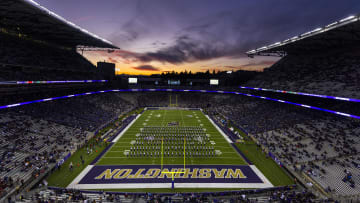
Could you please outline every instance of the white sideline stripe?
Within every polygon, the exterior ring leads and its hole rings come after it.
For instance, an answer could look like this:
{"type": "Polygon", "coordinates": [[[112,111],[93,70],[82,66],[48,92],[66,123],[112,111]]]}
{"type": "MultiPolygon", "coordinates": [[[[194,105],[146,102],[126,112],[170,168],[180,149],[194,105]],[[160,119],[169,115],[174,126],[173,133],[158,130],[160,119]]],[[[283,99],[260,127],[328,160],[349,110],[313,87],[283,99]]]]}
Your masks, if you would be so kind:
{"type": "MultiPolygon", "coordinates": [[[[222,157],[208,157],[206,158],[219,159],[231,159],[238,160],[238,157],[234,158],[234,156],[224,156],[222,157]]],[[[102,159],[128,159],[128,157],[116,157],[110,156],[112,157],[104,157],[106,156],[102,157],[102,159]]],[[[141,159],[148,158],[155,159],[152,157],[131,157],[132,160],[137,159],[141,159]]],[[[207,157],[191,157],[191,159],[202,159],[207,157]]],[[[190,164],[193,165],[199,165],[197,164],[190,164]]],[[[155,157],[156,159],[161,157],[155,157]]],[[[164,157],[167,158],[172,158],[170,157],[164,157]]],[[[182,157],[178,157],[176,158],[180,158],[182,157]]],[[[132,163],[131,165],[133,165],[132,163]]]]}
{"type": "Polygon", "coordinates": [[[269,187],[273,187],[272,183],[267,179],[255,165],[249,165],[250,167],[263,182],[263,183],[267,185],[272,185],[269,187]]]}
{"type": "Polygon", "coordinates": [[[141,115],[140,113],[131,123],[122,130],[112,142],[115,143],[119,140],[124,133],[132,126],[141,115]]]}
{"type": "Polygon", "coordinates": [[[83,177],[95,166],[93,165],[88,165],[73,181],[66,187],[69,188],[75,188],[76,186],[77,184],[78,186],[78,182],[80,182],[83,177]]]}
{"type": "MultiPolygon", "coordinates": [[[[271,184],[261,183],[176,183],[176,179],[174,184],[175,188],[269,188],[273,186],[271,184]]],[[[114,189],[135,188],[171,188],[171,183],[127,183],[129,184],[126,183],[122,184],[79,184],[74,186],[73,189],[114,189]]]]}
{"type": "MultiPolygon", "coordinates": [[[[152,166],[152,164],[145,164],[139,163],[141,164],[128,164],[131,165],[147,165],[152,166]]],[[[190,165],[210,165],[208,164],[187,164],[190,165]]],[[[232,166],[235,164],[222,164],[220,165],[232,166]]],[[[107,166],[105,165],[97,165],[100,166],[107,166]]],[[[115,165],[118,166],[123,166],[121,165],[115,165]]],[[[155,165],[157,164],[153,165],[153,166],[157,166],[155,165]]],[[[175,164],[178,165],[180,164],[175,164]]]]}
{"type": "Polygon", "coordinates": [[[228,140],[228,143],[233,143],[227,135],[216,125],[208,115],[205,115],[205,116],[213,125],[220,133],[224,137],[227,142],[228,140]]]}

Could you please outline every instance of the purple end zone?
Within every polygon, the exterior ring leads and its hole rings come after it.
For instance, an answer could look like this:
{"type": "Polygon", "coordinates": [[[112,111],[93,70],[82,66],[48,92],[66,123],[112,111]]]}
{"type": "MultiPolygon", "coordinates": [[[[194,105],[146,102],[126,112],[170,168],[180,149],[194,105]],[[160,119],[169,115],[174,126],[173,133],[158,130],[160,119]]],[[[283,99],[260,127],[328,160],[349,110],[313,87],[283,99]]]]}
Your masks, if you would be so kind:
{"type": "MultiPolygon", "coordinates": [[[[171,177],[170,173],[168,178],[164,173],[162,178],[159,165],[103,165],[101,166],[94,166],[82,179],[78,184],[115,184],[138,183],[167,183],[171,182],[171,177]]],[[[180,183],[264,183],[251,168],[250,166],[246,165],[190,165],[186,166],[187,172],[187,177],[184,177],[184,174],[178,174],[175,177],[175,182],[180,183]]],[[[165,170],[172,171],[172,169],[183,169],[183,165],[163,165],[163,171],[165,170]]]]}

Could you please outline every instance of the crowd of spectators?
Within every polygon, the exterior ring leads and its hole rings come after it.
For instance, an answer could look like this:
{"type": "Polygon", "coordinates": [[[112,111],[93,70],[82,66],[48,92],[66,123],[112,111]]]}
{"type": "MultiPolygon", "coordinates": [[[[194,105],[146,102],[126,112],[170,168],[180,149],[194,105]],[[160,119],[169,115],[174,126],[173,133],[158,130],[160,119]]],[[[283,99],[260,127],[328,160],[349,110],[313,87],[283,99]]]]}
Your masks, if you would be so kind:
{"type": "Polygon", "coordinates": [[[244,86],[293,91],[336,96],[340,96],[354,98],[360,98],[359,90],[360,84],[358,79],[360,76],[359,67],[360,69],[360,60],[358,54],[358,50],[336,50],[332,51],[292,55],[288,55],[281,59],[271,67],[264,70],[264,72],[245,84],[244,86]]]}
{"type": "Polygon", "coordinates": [[[241,126],[251,133],[254,134],[271,130],[279,129],[299,123],[303,122],[314,116],[315,117],[323,113],[295,108],[290,105],[286,105],[275,102],[270,102],[253,98],[240,96],[224,95],[214,95],[210,101],[206,103],[208,107],[208,113],[213,114],[220,113],[227,119],[241,126]]]}
{"type": "Polygon", "coordinates": [[[82,130],[58,124],[44,120],[40,120],[29,116],[14,112],[1,112],[0,127],[0,181],[6,183],[7,189],[13,188],[12,186],[20,187],[29,180],[37,177],[48,169],[53,164],[58,160],[63,157],[71,151],[75,149],[76,145],[89,137],[90,133],[82,130]]]}
{"type": "Polygon", "coordinates": [[[24,113],[31,116],[37,118],[54,122],[60,124],[73,127],[78,129],[90,131],[94,131],[104,123],[114,118],[121,113],[128,111],[134,107],[133,104],[121,98],[119,94],[106,93],[108,94],[99,94],[90,96],[74,97],[76,98],[45,102],[34,105],[25,106],[18,109],[24,113]]]}
{"type": "Polygon", "coordinates": [[[256,191],[248,190],[250,191],[243,191],[204,193],[174,193],[170,194],[146,193],[111,193],[105,192],[95,193],[83,192],[75,190],[69,190],[65,189],[61,190],[53,190],[49,189],[34,193],[25,197],[21,196],[18,198],[18,202],[49,202],[53,201],[84,202],[146,202],[150,203],[183,202],[224,202],[235,203],[242,202],[240,203],[275,202],[291,202],[298,203],[318,202],[335,202],[337,201],[323,200],[318,200],[312,193],[305,190],[301,191],[289,190],[289,188],[281,189],[262,193],[260,197],[256,191]]]}
{"type": "Polygon", "coordinates": [[[322,187],[335,194],[344,195],[355,195],[360,193],[359,185],[360,181],[359,148],[360,147],[359,126],[358,122],[345,119],[321,119],[317,120],[311,120],[307,122],[290,126],[284,129],[278,129],[253,135],[262,145],[266,147],[286,164],[294,168],[295,171],[303,172],[307,174],[319,183],[322,187]],[[349,171],[345,174],[343,171],[349,171]]]}
{"type": "Polygon", "coordinates": [[[141,92],[139,93],[121,93],[121,98],[130,102],[134,104],[138,107],[157,107],[172,106],[188,108],[204,108],[213,101],[214,95],[194,93],[177,93],[155,92],[151,92],[145,93],[141,92]]]}
{"type": "Polygon", "coordinates": [[[223,122],[230,122],[243,129],[252,135],[260,145],[267,149],[288,166],[295,171],[306,174],[309,176],[330,193],[338,195],[358,195],[360,192],[360,154],[358,149],[360,148],[360,128],[359,121],[340,116],[314,111],[274,102],[261,101],[256,99],[223,95],[213,96],[213,100],[207,100],[213,104],[207,109],[209,114],[221,116],[223,122]]]}
{"type": "Polygon", "coordinates": [[[12,189],[23,186],[27,181],[37,177],[49,169],[54,164],[86,141],[104,124],[116,118],[121,114],[130,111],[134,106],[129,102],[120,98],[119,94],[110,94],[106,95],[93,95],[86,98],[74,98],[65,100],[51,101],[47,103],[41,103],[0,111],[0,196],[12,189]]]}
{"type": "Polygon", "coordinates": [[[101,76],[94,65],[91,64],[88,60],[72,49],[67,48],[63,48],[48,44],[44,42],[40,42],[8,34],[0,33],[0,65],[1,69],[0,73],[0,81],[25,80],[74,80],[78,79],[82,80],[87,79],[101,79],[101,76]]]}
{"type": "MultiPolygon", "coordinates": [[[[207,113],[213,116],[221,115],[225,122],[231,122],[243,128],[255,138],[259,144],[266,148],[287,165],[295,171],[307,174],[328,191],[338,194],[347,195],[359,194],[359,168],[360,158],[358,150],[360,146],[360,129],[357,121],[325,113],[314,111],[274,102],[269,102],[236,95],[192,93],[175,93],[157,92],[149,93],[108,93],[78,97],[29,105],[4,111],[1,112],[0,139],[1,164],[0,171],[2,187],[15,184],[14,182],[24,181],[30,175],[19,177],[19,174],[31,174],[30,176],[38,175],[41,171],[45,170],[48,163],[54,162],[73,148],[72,143],[78,144],[107,121],[122,113],[137,107],[154,106],[167,106],[176,104],[180,107],[199,107],[205,109],[207,113]],[[17,168],[16,172],[12,175],[11,170],[17,168]]],[[[289,192],[272,198],[298,198],[293,193],[289,192]]]]}

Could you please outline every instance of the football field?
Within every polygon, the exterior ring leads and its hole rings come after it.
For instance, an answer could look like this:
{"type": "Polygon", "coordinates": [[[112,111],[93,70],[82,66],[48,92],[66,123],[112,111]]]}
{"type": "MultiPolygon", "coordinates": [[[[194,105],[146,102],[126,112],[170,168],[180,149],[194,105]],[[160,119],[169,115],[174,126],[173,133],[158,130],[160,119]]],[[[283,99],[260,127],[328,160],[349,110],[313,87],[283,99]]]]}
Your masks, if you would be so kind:
{"type": "MultiPolygon", "coordinates": [[[[146,110],[127,131],[117,139],[115,143],[109,151],[98,161],[96,165],[103,165],[146,164],[161,165],[161,159],[163,159],[163,164],[183,164],[187,165],[214,164],[219,164],[242,165],[246,163],[223,136],[200,110],[146,110]],[[172,145],[176,145],[180,148],[179,150],[167,149],[173,147],[167,145],[170,143],[165,143],[157,142],[158,145],[149,145],[145,139],[146,144],[140,144],[137,148],[136,156],[130,156],[126,154],[144,129],[149,128],[150,127],[162,127],[166,129],[167,133],[163,134],[158,129],[158,133],[163,135],[160,138],[165,138],[171,134],[179,135],[177,136],[182,141],[170,142],[172,145]],[[215,155],[206,155],[205,151],[203,155],[193,156],[189,153],[197,153],[196,149],[185,148],[185,161],[184,158],[184,153],[183,140],[185,135],[180,132],[175,132],[185,128],[186,129],[201,129],[205,135],[209,140],[205,143],[205,147],[210,148],[214,148],[215,155]],[[161,152],[161,148],[166,149],[162,151],[178,152],[177,156],[171,154],[162,156],[161,152]],[[144,156],[138,155],[139,151],[148,153],[144,156]],[[138,149],[147,147],[146,151],[138,149]],[[160,153],[155,156],[156,151],[160,153]]],[[[147,134],[147,138],[153,138],[151,134],[147,134]]]]}
{"type": "Polygon", "coordinates": [[[206,115],[201,110],[193,109],[174,109],[150,108],[140,114],[121,132],[115,138],[96,162],[89,165],[69,184],[67,188],[84,189],[126,189],[149,188],[266,188],[273,186],[267,178],[253,165],[245,160],[236,148],[231,139],[206,115]]]}

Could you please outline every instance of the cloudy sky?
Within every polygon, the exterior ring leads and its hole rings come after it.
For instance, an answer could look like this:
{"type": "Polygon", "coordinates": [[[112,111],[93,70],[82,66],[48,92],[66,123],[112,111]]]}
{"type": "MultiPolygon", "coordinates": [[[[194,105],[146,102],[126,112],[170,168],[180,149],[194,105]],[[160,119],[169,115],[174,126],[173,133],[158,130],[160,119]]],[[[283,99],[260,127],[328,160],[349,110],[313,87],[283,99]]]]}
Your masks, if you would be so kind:
{"type": "Polygon", "coordinates": [[[111,53],[105,52],[88,52],[84,54],[91,62],[104,61],[116,63],[117,73],[138,74],[147,74],[160,73],[164,71],[181,71],[185,70],[195,72],[208,70],[261,70],[265,67],[268,67],[278,59],[274,57],[258,57],[251,59],[244,54],[248,50],[289,38],[351,15],[360,13],[360,5],[359,0],[36,0],[37,2],[78,25],[98,35],[111,41],[122,49],[111,53]]]}

